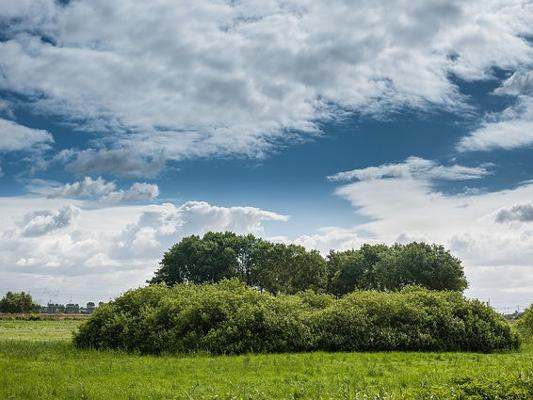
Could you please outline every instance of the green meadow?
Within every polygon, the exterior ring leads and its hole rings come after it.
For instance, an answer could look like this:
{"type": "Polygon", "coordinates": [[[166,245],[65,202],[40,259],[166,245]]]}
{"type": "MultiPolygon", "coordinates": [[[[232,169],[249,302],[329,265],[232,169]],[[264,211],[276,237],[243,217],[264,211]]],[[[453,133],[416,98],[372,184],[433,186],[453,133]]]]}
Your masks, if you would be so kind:
{"type": "Polygon", "coordinates": [[[494,354],[460,353],[385,352],[373,353],[339,353],[261,354],[234,356],[212,356],[204,354],[173,356],[148,356],[112,351],[77,350],[71,344],[72,333],[82,321],[75,320],[0,320],[0,399],[204,399],[480,399],[533,399],[533,345],[525,343],[520,351],[494,354]]]}

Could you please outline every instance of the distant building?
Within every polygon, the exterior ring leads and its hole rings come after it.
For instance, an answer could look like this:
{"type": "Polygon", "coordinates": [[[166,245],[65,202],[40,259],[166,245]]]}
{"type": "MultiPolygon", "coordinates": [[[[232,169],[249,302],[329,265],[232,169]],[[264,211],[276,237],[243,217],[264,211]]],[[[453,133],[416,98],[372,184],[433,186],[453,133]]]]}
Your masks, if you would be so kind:
{"type": "Polygon", "coordinates": [[[88,302],[86,305],[86,309],[89,314],[93,312],[95,310],[96,306],[94,302],[88,302]]]}
{"type": "Polygon", "coordinates": [[[55,313],[64,313],[65,311],[65,306],[62,304],[58,304],[48,303],[47,306],[42,308],[41,311],[46,313],[52,314],[55,313]]]}
{"type": "Polygon", "coordinates": [[[65,305],[65,313],[70,314],[76,314],[80,313],[80,308],[78,304],[74,304],[70,303],[65,305]]]}

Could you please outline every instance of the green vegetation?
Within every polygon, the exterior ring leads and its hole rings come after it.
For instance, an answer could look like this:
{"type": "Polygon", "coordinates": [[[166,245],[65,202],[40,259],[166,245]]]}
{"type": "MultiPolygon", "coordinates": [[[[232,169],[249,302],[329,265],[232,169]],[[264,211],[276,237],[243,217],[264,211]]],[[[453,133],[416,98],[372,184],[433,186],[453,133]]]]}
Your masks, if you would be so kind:
{"type": "Polygon", "coordinates": [[[337,252],[332,251],[325,260],[317,250],[308,251],[302,246],[272,243],[250,235],[242,236],[229,232],[208,232],[201,238],[195,235],[184,238],[165,253],[151,283],[165,283],[170,286],[181,283],[214,283],[224,279],[236,278],[250,286],[273,293],[294,294],[307,289],[334,294],[338,296],[357,290],[397,291],[408,285],[418,285],[429,289],[463,291],[467,286],[461,261],[454,257],[441,246],[418,243],[403,245],[364,245],[360,249],[337,252]]]}
{"type": "Polygon", "coordinates": [[[437,400],[507,400],[524,400],[533,398],[533,345],[525,344],[520,352],[490,354],[397,352],[373,353],[315,353],[226,356],[190,355],[174,356],[143,356],[116,351],[79,350],[71,346],[69,330],[80,321],[0,321],[0,398],[22,400],[62,400],[67,399],[116,400],[167,399],[185,400],[216,399],[228,400],[239,399],[310,399],[437,400]],[[32,336],[5,334],[13,328],[15,322],[21,331],[32,332],[32,336]],[[63,333],[51,340],[50,330],[63,333]]]}
{"type": "Polygon", "coordinates": [[[497,350],[518,348],[518,339],[504,319],[491,309],[478,301],[465,299],[462,293],[435,291],[414,287],[391,293],[372,291],[354,292],[339,299],[327,295],[308,292],[297,295],[272,295],[267,292],[262,293],[236,280],[214,284],[163,286],[156,285],[129,291],[114,301],[100,307],[81,327],[74,343],[81,348],[116,349],[146,353],[179,353],[203,351],[215,354],[235,354],[251,352],[294,352],[323,350],[332,351],[379,351],[384,350],[447,351],[474,351],[489,352],[497,350]]]}
{"type": "Polygon", "coordinates": [[[31,295],[24,292],[17,293],[11,292],[7,292],[5,296],[0,300],[0,312],[5,313],[26,313],[31,312],[39,307],[38,305],[34,304],[31,295]]]}
{"type": "Polygon", "coordinates": [[[42,341],[52,341],[63,340],[70,341],[74,332],[76,331],[82,320],[69,319],[65,320],[54,320],[50,319],[42,320],[30,320],[0,319],[0,340],[42,341]]]}
{"type": "MultiPolygon", "coordinates": [[[[417,243],[390,246],[364,245],[358,250],[330,253],[327,259],[300,246],[269,243],[251,236],[238,236],[231,233],[208,233],[202,238],[190,236],[167,251],[150,286],[130,291],[109,303],[100,306],[88,320],[41,320],[35,314],[0,320],[0,399],[48,400],[63,399],[119,400],[154,399],[244,399],[503,400],[533,399],[533,307],[527,310],[515,326],[524,339],[520,351],[518,335],[502,317],[479,301],[466,299],[461,292],[467,286],[461,263],[440,246],[417,243]]],[[[28,311],[28,295],[9,293],[3,304],[26,304],[12,312],[28,311]]]]}
{"type": "Polygon", "coordinates": [[[517,329],[524,338],[529,339],[533,339],[533,305],[532,305],[526,309],[520,318],[517,322],[517,329]]]}

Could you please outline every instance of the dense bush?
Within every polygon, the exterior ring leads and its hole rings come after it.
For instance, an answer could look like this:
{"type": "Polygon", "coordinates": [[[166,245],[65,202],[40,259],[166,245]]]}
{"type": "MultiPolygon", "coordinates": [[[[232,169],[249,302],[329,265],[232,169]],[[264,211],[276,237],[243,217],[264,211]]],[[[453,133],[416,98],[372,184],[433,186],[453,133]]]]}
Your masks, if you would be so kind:
{"type": "Polygon", "coordinates": [[[84,348],[107,348],[148,353],[205,351],[210,353],[289,352],[318,350],[337,351],[413,350],[472,351],[488,352],[501,349],[515,349],[519,342],[506,322],[490,308],[475,300],[467,300],[458,292],[437,292],[419,288],[411,288],[393,293],[371,291],[355,292],[337,300],[330,296],[309,291],[295,295],[274,296],[266,292],[262,293],[235,280],[209,285],[182,284],[171,288],[155,285],[130,291],[113,301],[97,309],[88,321],[83,324],[75,336],[75,345],[84,348]]]}
{"type": "Polygon", "coordinates": [[[525,338],[529,339],[533,339],[533,305],[526,309],[517,322],[517,329],[525,338]]]}
{"type": "Polygon", "coordinates": [[[235,278],[253,287],[273,293],[293,294],[308,289],[330,293],[339,296],[357,290],[396,291],[410,285],[419,285],[429,289],[462,291],[468,286],[461,262],[441,246],[422,243],[398,244],[392,246],[364,244],[359,250],[331,251],[326,260],[315,250],[308,251],[304,247],[292,244],[272,243],[251,235],[242,236],[229,232],[208,232],[202,237],[194,235],[184,238],[165,253],[151,283],[165,283],[170,286],[179,283],[214,283],[224,279],[235,278]]]}

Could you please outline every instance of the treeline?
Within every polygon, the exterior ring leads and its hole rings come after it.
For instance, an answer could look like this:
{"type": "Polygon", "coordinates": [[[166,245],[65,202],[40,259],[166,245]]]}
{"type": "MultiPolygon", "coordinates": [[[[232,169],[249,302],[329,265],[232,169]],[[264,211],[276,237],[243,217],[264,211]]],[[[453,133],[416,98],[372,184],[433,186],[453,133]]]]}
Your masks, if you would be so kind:
{"type": "Polygon", "coordinates": [[[130,291],[97,309],[88,321],[81,326],[73,342],[80,348],[115,349],[155,354],[205,351],[213,354],[257,352],[346,351],[413,350],[418,351],[465,351],[488,352],[504,349],[516,349],[519,344],[518,338],[504,319],[489,307],[476,300],[466,300],[461,293],[448,291],[434,291],[413,287],[396,292],[359,291],[337,298],[331,295],[308,291],[293,295],[262,293],[236,280],[209,284],[183,284],[174,286],[154,285],[130,291]]]}
{"type": "Polygon", "coordinates": [[[461,262],[441,246],[423,243],[397,244],[391,246],[365,244],[359,250],[331,251],[325,259],[317,250],[308,251],[303,246],[270,242],[251,235],[237,235],[231,232],[208,232],[202,237],[194,235],[184,238],[165,253],[151,283],[164,283],[170,286],[181,283],[214,283],[226,279],[237,279],[253,287],[273,293],[295,294],[306,289],[341,296],[356,290],[398,291],[407,286],[416,285],[435,290],[462,291],[468,286],[461,262]]]}

